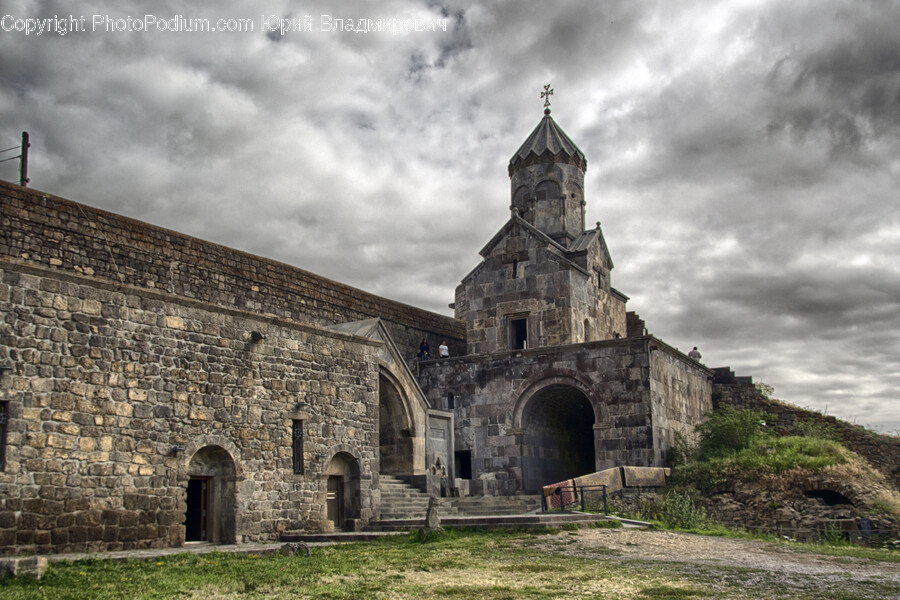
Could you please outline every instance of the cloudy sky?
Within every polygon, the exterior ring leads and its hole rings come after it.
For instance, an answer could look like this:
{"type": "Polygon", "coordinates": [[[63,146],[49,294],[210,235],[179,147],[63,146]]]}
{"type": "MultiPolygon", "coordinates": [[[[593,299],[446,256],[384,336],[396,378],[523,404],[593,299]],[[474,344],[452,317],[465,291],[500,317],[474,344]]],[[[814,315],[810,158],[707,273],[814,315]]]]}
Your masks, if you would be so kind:
{"type": "MultiPolygon", "coordinates": [[[[384,296],[447,314],[456,284],[479,260],[477,252],[509,217],[508,159],[542,117],[541,89],[553,84],[553,116],[589,158],[586,182],[588,224],[600,220],[616,266],[612,280],[656,336],[685,351],[697,344],[709,366],[725,366],[774,386],[776,397],[891,433],[900,431],[900,114],[900,2],[891,0],[647,1],[470,2],[461,0],[302,2],[153,2],[152,14],[135,2],[4,0],[0,14],[0,149],[16,146],[24,129],[31,133],[31,187],[295,265],[384,296]],[[175,17],[250,21],[253,32],[210,32],[114,31],[116,19],[147,16],[174,23],[175,17]],[[83,32],[18,32],[28,18],[84,17],[83,32]],[[400,33],[327,31],[339,19],[399,19],[400,33]],[[446,31],[402,31],[417,20],[446,19],[446,31]],[[310,31],[270,31],[280,18],[302,25],[309,15],[310,31]]],[[[18,180],[16,160],[0,164],[0,179],[18,180]]]]}

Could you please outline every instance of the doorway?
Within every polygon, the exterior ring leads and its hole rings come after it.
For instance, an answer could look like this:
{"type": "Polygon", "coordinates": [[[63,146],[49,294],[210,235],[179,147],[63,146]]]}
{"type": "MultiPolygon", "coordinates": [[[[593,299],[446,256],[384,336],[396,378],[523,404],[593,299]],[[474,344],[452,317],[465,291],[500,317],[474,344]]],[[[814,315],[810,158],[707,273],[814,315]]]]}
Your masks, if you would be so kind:
{"type": "Polygon", "coordinates": [[[522,453],[523,489],[529,492],[537,492],[543,486],[588,474],[596,470],[596,457],[593,426],[595,420],[592,406],[586,395],[576,387],[558,384],[545,387],[529,399],[522,417],[522,427],[525,431],[522,453]]]}
{"type": "Polygon", "coordinates": [[[236,468],[233,458],[224,448],[214,445],[208,445],[198,450],[192,457],[188,465],[184,525],[185,541],[199,541],[217,544],[230,544],[236,541],[236,468]]]}
{"type": "Polygon", "coordinates": [[[326,505],[327,514],[326,519],[331,522],[335,530],[339,530],[343,528],[344,524],[344,512],[343,508],[344,496],[344,478],[340,475],[330,475],[327,482],[326,505]]]}
{"type": "Polygon", "coordinates": [[[323,513],[325,530],[343,530],[354,527],[353,520],[358,520],[361,515],[360,469],[358,460],[347,452],[339,452],[330,461],[325,471],[327,477],[325,493],[325,509],[323,513]]]}
{"type": "Polygon", "coordinates": [[[185,518],[185,541],[209,541],[210,489],[212,480],[208,477],[191,477],[188,482],[186,502],[187,506],[185,518]]]}

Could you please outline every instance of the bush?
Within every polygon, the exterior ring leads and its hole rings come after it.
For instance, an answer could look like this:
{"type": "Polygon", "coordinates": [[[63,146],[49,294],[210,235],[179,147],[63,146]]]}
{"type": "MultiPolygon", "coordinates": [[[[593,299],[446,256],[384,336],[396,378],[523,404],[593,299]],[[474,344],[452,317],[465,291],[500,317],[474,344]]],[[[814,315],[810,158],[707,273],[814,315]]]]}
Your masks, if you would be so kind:
{"type": "Polygon", "coordinates": [[[675,467],[686,464],[691,461],[696,453],[696,448],[692,446],[687,437],[680,431],[675,431],[672,443],[667,453],[666,458],[668,466],[675,467]]]}
{"type": "Polygon", "coordinates": [[[704,507],[697,505],[688,493],[681,491],[673,491],[665,496],[660,506],[658,518],[667,528],[684,529],[701,529],[709,523],[704,507]]]}
{"type": "Polygon", "coordinates": [[[701,440],[698,448],[699,458],[704,459],[729,453],[746,448],[755,440],[765,436],[765,426],[767,415],[764,411],[746,409],[738,410],[728,406],[723,406],[707,414],[705,422],[696,428],[701,440]]]}

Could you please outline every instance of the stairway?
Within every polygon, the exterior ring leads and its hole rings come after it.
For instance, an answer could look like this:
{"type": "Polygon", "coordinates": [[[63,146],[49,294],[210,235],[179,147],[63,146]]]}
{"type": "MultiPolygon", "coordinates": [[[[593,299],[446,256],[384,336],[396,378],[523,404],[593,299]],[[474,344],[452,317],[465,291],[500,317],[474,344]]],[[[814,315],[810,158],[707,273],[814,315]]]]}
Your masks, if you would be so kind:
{"type": "MultiPolygon", "coordinates": [[[[517,496],[442,498],[439,511],[442,526],[446,528],[515,529],[542,529],[568,526],[585,527],[605,518],[601,515],[572,512],[540,513],[540,495],[527,496],[517,496]]],[[[370,523],[363,532],[320,534],[308,534],[297,532],[285,532],[280,541],[328,542],[335,541],[363,541],[387,535],[404,533],[424,526],[429,496],[416,488],[393,476],[380,475],[381,505],[381,519],[370,523]]],[[[620,520],[627,526],[645,526],[649,524],[620,520]]]]}
{"type": "MultiPolygon", "coordinates": [[[[442,498],[438,515],[443,519],[451,517],[517,515],[540,511],[540,496],[536,495],[523,496],[475,497],[464,497],[442,498]]],[[[428,495],[395,477],[380,474],[381,504],[381,520],[408,520],[425,518],[428,504],[428,495]]]]}
{"type": "Polygon", "coordinates": [[[395,477],[383,474],[379,476],[381,495],[381,520],[408,519],[425,519],[428,503],[428,495],[416,488],[395,477]]]}

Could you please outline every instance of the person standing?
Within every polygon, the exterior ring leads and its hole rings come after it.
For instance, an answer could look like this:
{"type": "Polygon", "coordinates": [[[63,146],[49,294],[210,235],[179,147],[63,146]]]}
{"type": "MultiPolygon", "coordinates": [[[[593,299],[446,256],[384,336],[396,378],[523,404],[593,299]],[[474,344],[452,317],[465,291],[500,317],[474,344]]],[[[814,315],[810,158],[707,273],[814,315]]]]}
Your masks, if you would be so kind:
{"type": "Polygon", "coordinates": [[[427,338],[423,338],[422,342],[420,343],[419,354],[420,360],[430,360],[430,347],[428,343],[427,338]]]}
{"type": "Polygon", "coordinates": [[[699,361],[702,357],[702,356],[695,345],[692,350],[688,353],[688,357],[694,360],[699,362],[699,361]]]}
{"type": "Polygon", "coordinates": [[[447,345],[446,340],[442,340],[439,349],[439,357],[443,359],[444,358],[449,358],[449,349],[447,345]]]}

